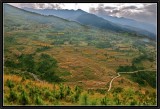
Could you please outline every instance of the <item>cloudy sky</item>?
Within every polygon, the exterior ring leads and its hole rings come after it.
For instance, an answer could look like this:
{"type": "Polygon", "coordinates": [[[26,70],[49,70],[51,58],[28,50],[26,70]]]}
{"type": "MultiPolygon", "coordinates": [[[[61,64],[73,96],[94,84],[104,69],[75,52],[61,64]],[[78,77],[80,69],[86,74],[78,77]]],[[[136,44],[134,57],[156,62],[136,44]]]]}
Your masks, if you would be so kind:
{"type": "Polygon", "coordinates": [[[95,14],[108,15],[112,16],[123,17],[132,19],[157,25],[157,4],[155,3],[8,3],[10,4],[20,8],[25,7],[37,9],[72,9],[74,10],[81,9],[87,12],[95,14]]]}

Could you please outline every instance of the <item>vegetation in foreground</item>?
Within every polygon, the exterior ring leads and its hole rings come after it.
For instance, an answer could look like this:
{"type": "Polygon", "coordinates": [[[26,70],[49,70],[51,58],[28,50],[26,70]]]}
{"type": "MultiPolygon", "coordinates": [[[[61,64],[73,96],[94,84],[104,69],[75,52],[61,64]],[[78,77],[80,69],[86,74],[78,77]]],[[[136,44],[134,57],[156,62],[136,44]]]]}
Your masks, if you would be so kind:
{"type": "Polygon", "coordinates": [[[4,78],[4,104],[7,105],[107,105],[105,106],[114,105],[156,105],[156,93],[152,91],[148,90],[133,90],[132,88],[128,87],[124,89],[120,87],[113,88],[112,92],[108,92],[105,90],[98,91],[94,90],[85,90],[81,87],[78,86],[70,87],[61,83],[59,84],[55,83],[51,84],[46,82],[39,82],[27,79],[25,79],[19,76],[13,75],[6,75],[5,73],[4,78]]]}

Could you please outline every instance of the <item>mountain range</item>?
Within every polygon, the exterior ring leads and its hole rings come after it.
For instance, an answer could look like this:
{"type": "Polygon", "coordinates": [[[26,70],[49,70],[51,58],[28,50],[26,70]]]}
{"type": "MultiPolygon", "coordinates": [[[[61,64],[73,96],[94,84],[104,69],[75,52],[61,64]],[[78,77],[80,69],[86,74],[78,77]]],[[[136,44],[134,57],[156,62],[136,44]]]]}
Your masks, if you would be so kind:
{"type": "Polygon", "coordinates": [[[49,15],[57,16],[58,17],[72,21],[74,21],[78,22],[82,24],[91,26],[106,30],[109,30],[119,32],[129,32],[134,33],[140,35],[144,35],[151,39],[156,39],[156,27],[153,25],[142,22],[139,22],[135,20],[124,18],[123,17],[121,18],[111,16],[103,15],[97,15],[89,13],[86,12],[80,9],[76,10],[61,9],[55,10],[57,9],[37,9],[27,8],[23,8],[24,10],[37,13],[40,14],[48,16],[49,15]]]}
{"type": "Polygon", "coordinates": [[[156,26],[152,24],[141,22],[135,20],[122,17],[109,16],[109,15],[96,14],[96,15],[101,17],[109,21],[119,24],[133,27],[145,30],[150,32],[156,34],[156,26]]]}

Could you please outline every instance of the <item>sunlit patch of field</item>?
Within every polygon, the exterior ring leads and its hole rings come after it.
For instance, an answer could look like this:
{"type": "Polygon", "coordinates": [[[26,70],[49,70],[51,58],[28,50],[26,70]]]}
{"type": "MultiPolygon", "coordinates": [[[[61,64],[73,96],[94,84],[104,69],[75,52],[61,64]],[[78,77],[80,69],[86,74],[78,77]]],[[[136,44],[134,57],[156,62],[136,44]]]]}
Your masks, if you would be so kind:
{"type": "MultiPolygon", "coordinates": [[[[29,81],[28,79],[24,81],[23,84],[33,84],[31,85],[43,88],[46,88],[53,89],[53,84],[50,84],[44,81],[45,82],[41,82],[30,80],[29,81]]],[[[4,83],[8,80],[12,80],[13,82],[18,83],[22,82],[22,77],[15,75],[6,75],[6,73],[3,77],[4,79],[4,83]]],[[[55,86],[56,89],[59,89],[57,88],[59,87],[55,86]]]]}
{"type": "Polygon", "coordinates": [[[143,66],[147,69],[156,69],[156,67],[153,62],[147,61],[148,60],[142,62],[143,66]]]}
{"type": "Polygon", "coordinates": [[[30,39],[28,38],[22,37],[24,38],[19,38],[17,39],[17,43],[21,45],[25,45],[29,43],[30,41],[30,39]]]}

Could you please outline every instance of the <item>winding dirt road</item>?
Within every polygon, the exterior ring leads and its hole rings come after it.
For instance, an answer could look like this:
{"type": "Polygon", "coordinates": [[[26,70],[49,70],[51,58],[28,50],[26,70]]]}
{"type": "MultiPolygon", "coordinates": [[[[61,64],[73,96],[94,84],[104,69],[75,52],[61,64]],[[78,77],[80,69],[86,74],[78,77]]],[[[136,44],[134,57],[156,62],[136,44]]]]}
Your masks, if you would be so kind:
{"type": "Polygon", "coordinates": [[[120,75],[121,74],[117,73],[119,75],[113,78],[112,79],[110,82],[108,91],[110,91],[110,88],[111,90],[113,80],[119,77],[120,75]]]}
{"type": "Polygon", "coordinates": [[[32,73],[28,72],[32,77],[33,75],[33,77],[36,81],[43,82],[39,79],[38,79],[37,75],[36,75],[32,73]]]}
{"type": "Polygon", "coordinates": [[[108,90],[109,92],[111,89],[113,80],[121,76],[120,73],[136,73],[140,71],[158,71],[155,69],[150,69],[148,70],[139,70],[131,72],[117,72],[118,75],[116,77],[112,78],[112,80],[110,82],[108,90]]]}
{"type": "Polygon", "coordinates": [[[154,69],[150,69],[148,70],[139,70],[131,72],[117,72],[120,73],[136,73],[142,71],[157,71],[154,69]]]}
{"type": "MultiPolygon", "coordinates": [[[[108,92],[109,91],[111,90],[113,80],[121,76],[120,73],[129,73],[127,74],[132,73],[136,73],[140,71],[157,71],[155,69],[152,69],[148,70],[139,70],[131,72],[117,72],[118,75],[116,77],[112,78],[109,84],[108,92]]],[[[37,75],[34,74],[30,72],[27,73],[30,74],[32,77],[33,75],[33,77],[36,81],[43,82],[39,79],[38,79],[37,75]]]]}

